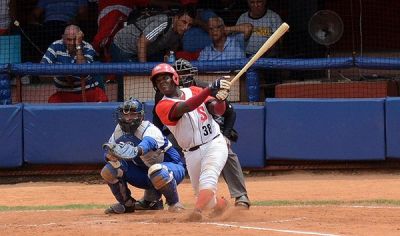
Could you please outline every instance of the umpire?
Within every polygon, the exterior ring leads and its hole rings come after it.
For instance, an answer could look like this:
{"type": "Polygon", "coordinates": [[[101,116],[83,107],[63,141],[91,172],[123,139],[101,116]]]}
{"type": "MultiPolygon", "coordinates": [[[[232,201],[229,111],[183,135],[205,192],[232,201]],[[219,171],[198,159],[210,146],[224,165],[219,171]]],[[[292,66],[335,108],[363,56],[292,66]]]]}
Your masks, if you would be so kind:
{"type": "MultiPolygon", "coordinates": [[[[221,132],[224,136],[228,145],[228,159],[222,171],[223,177],[228,186],[229,191],[232,198],[235,198],[235,206],[249,209],[251,204],[247,194],[243,172],[237,155],[231,148],[231,142],[236,142],[238,138],[238,133],[233,129],[236,118],[236,113],[232,105],[227,100],[226,102],[227,106],[224,114],[219,117],[214,117],[215,121],[220,125],[221,132]]],[[[174,63],[174,68],[180,76],[180,86],[186,87],[195,86],[205,88],[203,87],[208,87],[208,83],[195,78],[198,72],[197,68],[193,67],[190,62],[184,59],[179,59],[174,63]]],[[[176,146],[178,146],[172,135],[168,135],[171,133],[164,126],[157,115],[154,108],[153,110],[153,124],[160,128],[166,136],[168,136],[172,143],[176,146]]],[[[155,98],[155,107],[162,98],[164,96],[158,91],[156,91],[155,98]]]]}

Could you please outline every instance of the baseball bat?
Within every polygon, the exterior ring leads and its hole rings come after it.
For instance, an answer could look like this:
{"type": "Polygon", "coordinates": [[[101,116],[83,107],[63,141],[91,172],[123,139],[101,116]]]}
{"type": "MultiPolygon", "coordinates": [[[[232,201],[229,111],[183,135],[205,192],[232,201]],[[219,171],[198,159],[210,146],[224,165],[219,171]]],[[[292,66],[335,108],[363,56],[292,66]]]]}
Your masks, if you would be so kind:
{"type": "Polygon", "coordinates": [[[289,27],[290,26],[286,23],[282,23],[280,26],[271,36],[261,47],[257,52],[246,64],[239,72],[230,82],[232,84],[244,74],[248,69],[251,65],[252,65],[267,51],[288,31],[289,27]]]}

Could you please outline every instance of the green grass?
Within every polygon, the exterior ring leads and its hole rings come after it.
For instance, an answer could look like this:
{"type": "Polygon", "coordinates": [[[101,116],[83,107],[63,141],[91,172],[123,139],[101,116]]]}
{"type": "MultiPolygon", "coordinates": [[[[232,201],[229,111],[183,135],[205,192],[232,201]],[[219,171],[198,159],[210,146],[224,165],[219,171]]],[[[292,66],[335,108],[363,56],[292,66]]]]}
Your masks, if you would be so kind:
{"type": "Polygon", "coordinates": [[[49,206],[48,205],[40,206],[0,206],[0,212],[3,211],[30,211],[49,210],[75,210],[80,209],[78,210],[93,209],[104,209],[109,206],[108,205],[90,204],[71,204],[67,205],[49,206]]]}
{"type": "MultiPolygon", "coordinates": [[[[390,206],[395,207],[400,206],[400,200],[382,199],[376,199],[372,200],[358,200],[350,201],[328,200],[317,200],[303,201],[283,200],[261,201],[256,201],[252,202],[252,206],[390,206]]],[[[0,212],[9,211],[29,211],[52,210],[76,210],[99,209],[105,209],[110,205],[92,204],[68,204],[70,205],[46,206],[47,205],[41,206],[0,206],[0,212]]]]}
{"type": "Polygon", "coordinates": [[[341,205],[368,206],[400,206],[400,200],[380,199],[375,199],[373,200],[358,200],[350,201],[328,200],[320,200],[300,201],[286,200],[266,201],[262,201],[254,202],[251,204],[258,206],[316,206],[337,205],[341,205]]]}

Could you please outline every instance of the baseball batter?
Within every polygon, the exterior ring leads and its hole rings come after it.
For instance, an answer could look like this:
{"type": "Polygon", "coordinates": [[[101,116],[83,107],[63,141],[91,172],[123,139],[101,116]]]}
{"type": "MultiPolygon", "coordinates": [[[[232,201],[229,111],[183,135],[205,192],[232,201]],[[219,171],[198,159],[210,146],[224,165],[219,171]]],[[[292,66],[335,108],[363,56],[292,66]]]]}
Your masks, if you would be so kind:
{"type": "MultiPolygon", "coordinates": [[[[135,211],[138,207],[143,208],[143,203],[139,204],[132,196],[127,184],[128,183],[138,188],[145,189],[144,201],[152,202],[154,199],[158,202],[162,202],[161,195],[164,196],[169,207],[168,210],[175,212],[183,209],[183,205],[179,202],[179,198],[177,190],[177,185],[185,178],[185,171],[179,154],[172,146],[171,142],[163,135],[159,129],[150,122],[144,120],[144,112],[142,103],[138,100],[134,98],[130,98],[117,108],[116,115],[118,123],[112,135],[107,143],[102,145],[106,152],[105,156],[107,163],[101,171],[101,175],[109,186],[118,203],[114,204],[105,210],[105,214],[118,213],[116,214],[131,212],[135,211]]],[[[163,208],[162,203],[159,208],[163,208]]]]}
{"type": "Polygon", "coordinates": [[[156,105],[156,112],[163,124],[167,126],[176,139],[179,145],[183,150],[185,156],[187,168],[193,189],[197,198],[194,211],[190,215],[188,220],[194,221],[198,221],[202,219],[202,211],[209,208],[213,208],[213,215],[217,215],[223,212],[227,206],[227,202],[225,199],[216,197],[218,178],[226,162],[228,155],[228,150],[226,141],[220,131],[219,125],[214,120],[212,114],[221,115],[225,112],[225,100],[228,95],[230,87],[230,81],[219,79],[213,82],[210,87],[204,89],[197,87],[183,88],[179,89],[179,76],[172,66],[168,64],[162,63],[153,68],[152,73],[150,78],[154,87],[164,95],[163,99],[156,105]],[[216,91],[216,99],[210,96],[212,91],[216,91]]]}
{"type": "MultiPolygon", "coordinates": [[[[216,116],[214,118],[220,126],[221,132],[227,141],[228,147],[228,158],[222,171],[222,175],[228,186],[231,197],[235,199],[235,206],[244,208],[248,210],[251,204],[247,194],[247,191],[241,165],[237,155],[232,149],[230,144],[237,141],[238,135],[234,128],[233,129],[236,118],[236,113],[232,105],[226,100],[226,110],[222,116],[216,116]]],[[[197,79],[198,69],[195,67],[187,60],[181,58],[176,60],[173,66],[180,78],[180,87],[188,87],[195,86],[203,88],[208,87],[209,83],[197,79]]],[[[157,115],[154,107],[153,112],[153,124],[160,128],[165,135],[169,138],[175,147],[180,151],[179,147],[174,139],[173,135],[169,135],[169,129],[163,129],[164,126],[157,115]]],[[[155,107],[164,95],[162,95],[157,89],[155,96],[155,107]]]]}

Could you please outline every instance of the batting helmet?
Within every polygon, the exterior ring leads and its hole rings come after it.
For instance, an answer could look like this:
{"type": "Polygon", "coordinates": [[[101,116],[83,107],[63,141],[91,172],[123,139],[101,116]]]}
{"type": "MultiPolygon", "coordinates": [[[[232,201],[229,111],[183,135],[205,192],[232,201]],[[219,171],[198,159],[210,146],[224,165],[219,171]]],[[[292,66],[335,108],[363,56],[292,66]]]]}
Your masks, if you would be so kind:
{"type": "Polygon", "coordinates": [[[155,78],[160,74],[164,74],[166,73],[171,75],[174,83],[179,86],[179,76],[175,70],[172,66],[166,63],[162,63],[153,68],[150,79],[152,81],[153,85],[153,86],[157,91],[157,88],[155,82],[155,78]]]}
{"type": "Polygon", "coordinates": [[[184,87],[189,87],[193,85],[194,81],[194,77],[197,76],[198,72],[198,70],[197,68],[192,66],[192,64],[188,61],[184,59],[180,58],[181,59],[176,60],[174,64],[174,68],[180,77],[180,85],[184,87]]]}
{"type": "Polygon", "coordinates": [[[117,121],[121,128],[124,132],[133,134],[140,125],[144,118],[144,110],[143,105],[139,100],[132,97],[130,97],[130,98],[121,104],[117,109],[117,121]],[[126,116],[124,116],[132,113],[137,114],[133,119],[131,119],[127,120],[126,116]]]}

